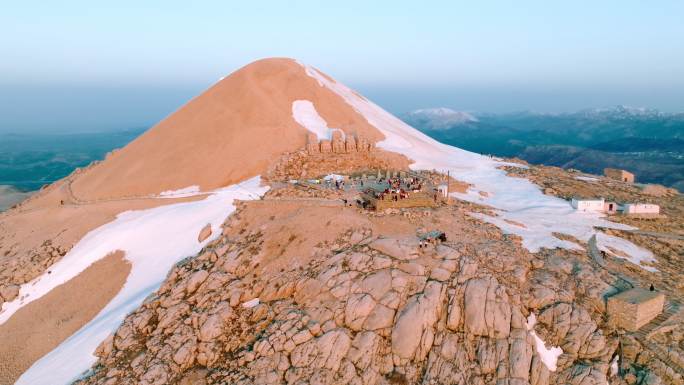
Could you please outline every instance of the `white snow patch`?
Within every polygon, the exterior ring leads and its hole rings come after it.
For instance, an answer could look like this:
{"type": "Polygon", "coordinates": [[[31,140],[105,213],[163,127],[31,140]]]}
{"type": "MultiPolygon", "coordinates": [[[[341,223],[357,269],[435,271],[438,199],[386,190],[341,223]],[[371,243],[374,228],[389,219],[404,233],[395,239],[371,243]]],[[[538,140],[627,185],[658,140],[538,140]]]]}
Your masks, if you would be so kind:
{"type": "Polygon", "coordinates": [[[115,220],[90,232],[77,243],[61,260],[51,267],[51,274],[45,274],[22,286],[18,300],[4,304],[0,316],[0,325],[21,307],[43,296],[57,286],[66,282],[80,273],[93,263],[116,250],[124,251],[126,259],[131,262],[132,268],[126,282],[120,291],[97,316],[53,350],[31,366],[18,380],[16,384],[44,385],[69,384],[97,361],[93,353],[100,342],[116,330],[127,314],[138,308],[146,297],[158,289],[172,266],[183,258],[195,255],[209,242],[216,238],[221,232],[216,232],[202,243],[197,243],[197,234],[208,222],[214,228],[218,228],[235,209],[234,200],[257,199],[268,190],[268,186],[260,186],[260,178],[256,177],[241,183],[217,190],[203,200],[179,203],[143,210],[120,213],[115,220]]]}
{"type": "Polygon", "coordinates": [[[594,182],[598,181],[598,178],[585,176],[576,176],[575,179],[590,182],[594,182]]]}
{"type": "MultiPolygon", "coordinates": [[[[508,177],[504,171],[497,168],[503,165],[523,167],[517,164],[508,163],[443,144],[418,131],[340,83],[330,81],[313,67],[306,67],[306,73],[340,96],[372,125],[382,132],[386,139],[377,143],[377,147],[393,152],[401,153],[413,160],[412,169],[434,169],[445,172],[449,170],[452,176],[474,186],[466,193],[450,193],[455,197],[468,201],[491,206],[497,210],[496,216],[477,214],[472,215],[501,228],[504,232],[521,236],[524,245],[530,252],[536,252],[543,248],[583,249],[578,244],[555,237],[554,232],[570,235],[585,243],[597,232],[596,227],[623,229],[634,229],[629,226],[608,221],[599,214],[578,213],[564,200],[543,194],[539,187],[525,179],[508,177]],[[503,220],[521,223],[526,227],[514,226],[503,220]],[[481,196],[478,191],[487,192],[486,196],[481,196]]],[[[652,253],[620,238],[604,234],[598,248],[608,252],[607,245],[630,256],[632,261],[653,261],[652,253]]]]}
{"type": "Polygon", "coordinates": [[[241,305],[245,308],[252,308],[258,305],[259,305],[260,301],[259,298],[255,298],[253,299],[245,302],[241,305]]]}
{"type": "Polygon", "coordinates": [[[176,190],[169,190],[161,192],[159,195],[160,198],[176,198],[194,196],[200,194],[200,189],[198,185],[190,186],[176,190]]]}
{"type": "Polygon", "coordinates": [[[312,67],[304,64],[300,62],[296,59],[295,62],[304,68],[307,75],[315,79],[320,87],[325,87],[325,84],[320,80],[318,75],[318,71],[312,67]]]}
{"type": "Polygon", "coordinates": [[[344,180],[344,176],[336,174],[328,174],[330,175],[326,175],[323,179],[327,181],[329,180],[340,181],[344,180]]]}
{"type": "Polygon", "coordinates": [[[618,364],[620,357],[619,355],[616,355],[611,362],[610,367],[609,373],[609,377],[612,377],[618,374],[619,369],[618,364]]]}
{"type": "Polygon", "coordinates": [[[597,232],[597,245],[599,249],[604,251],[608,254],[618,258],[625,259],[633,263],[650,272],[657,272],[657,269],[648,265],[656,262],[656,261],[652,253],[648,250],[641,248],[622,238],[611,236],[601,232],[597,232]],[[614,252],[616,250],[622,253],[614,252]]]}
{"type": "Polygon", "coordinates": [[[345,136],[343,131],[338,129],[329,128],[326,121],[319,115],[312,102],[307,100],[297,100],[292,103],[292,114],[296,122],[308,130],[316,134],[319,140],[331,140],[334,131],[341,131],[343,138],[345,136]]]}
{"type": "Polygon", "coordinates": [[[546,348],[544,341],[538,336],[534,330],[534,327],[536,323],[536,317],[534,313],[530,313],[527,319],[526,326],[528,331],[535,341],[535,346],[536,350],[539,355],[542,362],[547,368],[550,371],[554,372],[557,368],[557,362],[558,358],[563,352],[562,348],[558,347],[551,347],[550,349],[546,348]]]}
{"type": "Polygon", "coordinates": [[[433,129],[446,129],[456,124],[459,124],[473,122],[478,122],[478,119],[470,113],[462,111],[456,111],[452,109],[443,107],[437,108],[428,108],[415,110],[407,114],[410,119],[418,119],[426,122],[429,127],[433,129]]]}

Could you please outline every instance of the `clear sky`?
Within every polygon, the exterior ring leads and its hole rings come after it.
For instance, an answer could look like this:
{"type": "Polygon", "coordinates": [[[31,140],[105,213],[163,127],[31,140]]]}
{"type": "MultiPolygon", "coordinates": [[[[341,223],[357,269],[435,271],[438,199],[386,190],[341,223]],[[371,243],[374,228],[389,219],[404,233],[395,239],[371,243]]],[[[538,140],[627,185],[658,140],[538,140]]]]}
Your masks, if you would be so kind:
{"type": "Polygon", "coordinates": [[[257,58],[285,55],[312,64],[370,97],[395,113],[421,107],[442,106],[471,111],[508,111],[512,110],[567,111],[582,108],[624,104],[684,112],[684,1],[512,1],[348,1],[254,1],[140,1],[120,0],[105,6],[96,1],[46,1],[24,0],[4,3],[0,12],[0,130],[57,126],[99,129],[151,124],[224,75],[257,58]]]}

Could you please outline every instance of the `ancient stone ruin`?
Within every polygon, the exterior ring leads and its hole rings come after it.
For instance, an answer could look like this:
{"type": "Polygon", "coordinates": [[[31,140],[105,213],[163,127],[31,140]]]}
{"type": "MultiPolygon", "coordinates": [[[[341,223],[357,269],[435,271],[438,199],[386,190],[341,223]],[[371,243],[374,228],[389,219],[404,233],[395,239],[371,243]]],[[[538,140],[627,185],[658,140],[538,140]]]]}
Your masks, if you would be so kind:
{"type": "Polygon", "coordinates": [[[618,169],[608,168],[604,168],[604,175],[611,179],[618,180],[624,182],[630,183],[634,183],[635,179],[634,174],[624,170],[618,169]]]}
{"type": "Polygon", "coordinates": [[[319,140],[316,134],[312,133],[308,133],[306,149],[309,154],[326,153],[342,153],[365,152],[370,152],[373,146],[367,139],[359,135],[354,136],[350,135],[344,136],[342,131],[338,130],[333,131],[332,140],[319,140]]]}

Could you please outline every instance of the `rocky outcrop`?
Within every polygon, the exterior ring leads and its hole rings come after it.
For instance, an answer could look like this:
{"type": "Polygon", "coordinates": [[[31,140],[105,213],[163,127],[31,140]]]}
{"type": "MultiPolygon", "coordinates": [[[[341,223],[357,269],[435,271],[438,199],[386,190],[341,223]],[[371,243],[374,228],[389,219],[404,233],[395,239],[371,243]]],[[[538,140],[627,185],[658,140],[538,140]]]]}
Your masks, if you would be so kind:
{"type": "Polygon", "coordinates": [[[198,235],[198,242],[202,242],[206,240],[210,235],[211,237],[212,231],[211,224],[206,224],[200,231],[198,235]]]}
{"type": "Polygon", "coordinates": [[[487,278],[483,279],[473,279],[467,282],[465,289],[464,310],[463,314],[465,331],[473,335],[480,336],[488,336],[491,338],[502,338],[507,337],[510,333],[511,310],[507,295],[504,287],[498,285],[496,279],[492,278],[487,278]]]}
{"type": "MultiPolygon", "coordinates": [[[[264,259],[262,226],[256,224],[251,230],[227,231],[198,256],[176,266],[157,294],[127,318],[119,330],[98,349],[99,369],[82,384],[129,383],[187,383],[198,375],[205,384],[231,383],[236,384],[494,384],[498,385],[605,384],[618,343],[595,310],[573,301],[578,295],[611,288],[594,269],[576,268],[572,252],[556,250],[546,255],[531,255],[509,239],[490,234],[486,237],[469,237],[421,251],[411,236],[377,236],[369,229],[349,229],[333,242],[320,244],[296,265],[255,266],[264,259]],[[525,319],[532,311],[538,316],[534,331],[547,347],[560,346],[564,352],[551,370],[541,358],[525,319]],[[260,301],[253,307],[241,306],[256,297],[260,301]],[[479,246],[478,239],[487,239],[487,248],[479,246]]],[[[625,346],[625,355],[636,361],[641,354],[637,344],[625,346]]],[[[465,231],[482,231],[479,223],[464,222],[465,231]]]]}
{"type": "Polygon", "coordinates": [[[435,324],[441,317],[445,291],[445,287],[437,282],[431,281],[426,284],[424,292],[411,297],[400,313],[392,330],[392,348],[395,364],[399,365],[410,360],[421,361],[425,359],[434,341],[435,333],[435,324]]]}
{"type": "Polygon", "coordinates": [[[31,249],[27,252],[18,252],[13,244],[6,244],[3,235],[0,235],[0,307],[5,302],[10,302],[17,298],[19,293],[20,285],[28,282],[46,272],[50,266],[57,262],[67,253],[68,249],[60,245],[56,245],[50,240],[44,241],[41,245],[31,249]]]}
{"type": "Polygon", "coordinates": [[[20,289],[19,285],[11,284],[0,287],[0,302],[4,300],[5,302],[9,302],[12,301],[18,296],[20,289]]]}

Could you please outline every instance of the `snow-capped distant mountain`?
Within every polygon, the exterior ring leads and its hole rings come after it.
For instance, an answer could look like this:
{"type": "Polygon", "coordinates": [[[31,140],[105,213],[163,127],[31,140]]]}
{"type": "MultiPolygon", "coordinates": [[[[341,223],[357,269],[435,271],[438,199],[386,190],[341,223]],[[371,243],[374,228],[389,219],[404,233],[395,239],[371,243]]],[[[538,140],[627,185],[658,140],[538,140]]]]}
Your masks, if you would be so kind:
{"type": "Polygon", "coordinates": [[[663,118],[684,119],[684,113],[670,113],[651,108],[643,107],[636,107],[621,105],[606,107],[589,108],[568,112],[542,112],[531,110],[514,111],[503,113],[477,112],[477,116],[481,118],[496,117],[518,118],[533,117],[545,117],[590,118],[608,118],[612,119],[637,118],[643,119],[652,118],[663,118]]]}
{"type": "Polygon", "coordinates": [[[428,129],[437,130],[447,129],[453,126],[466,123],[476,122],[479,120],[474,116],[468,112],[458,111],[444,107],[437,108],[432,108],[418,109],[410,112],[404,116],[405,120],[412,124],[428,129]]]}
{"type": "Polygon", "coordinates": [[[582,115],[588,117],[596,117],[600,116],[617,118],[622,117],[653,117],[668,116],[672,114],[664,113],[656,109],[652,109],[643,107],[634,107],[622,105],[616,105],[618,106],[607,108],[595,108],[582,110],[573,114],[578,115],[582,115]]]}
{"type": "Polygon", "coordinates": [[[647,108],[630,107],[619,105],[611,108],[593,108],[573,112],[547,113],[524,111],[505,113],[476,113],[477,120],[447,119],[460,113],[450,114],[448,109],[430,109],[418,110],[404,115],[405,121],[440,141],[472,151],[502,156],[519,157],[533,163],[561,166],[568,166],[599,174],[604,167],[625,168],[636,172],[643,181],[680,188],[684,187],[684,113],[669,113],[647,108]]]}

